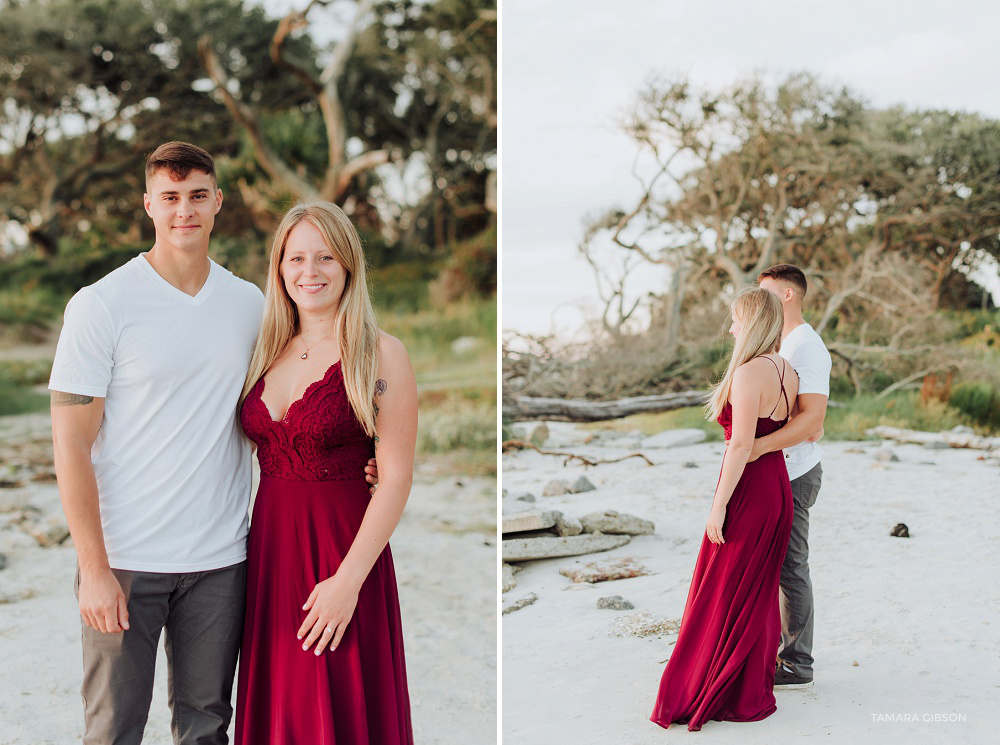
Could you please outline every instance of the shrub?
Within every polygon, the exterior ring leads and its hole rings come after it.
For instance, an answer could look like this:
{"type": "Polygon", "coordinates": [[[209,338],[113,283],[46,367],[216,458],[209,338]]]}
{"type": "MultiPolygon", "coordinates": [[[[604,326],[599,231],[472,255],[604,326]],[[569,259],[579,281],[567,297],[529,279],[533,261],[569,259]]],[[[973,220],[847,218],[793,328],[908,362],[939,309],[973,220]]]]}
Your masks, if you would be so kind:
{"type": "Polygon", "coordinates": [[[1000,393],[987,383],[964,383],[955,387],[952,392],[949,403],[971,419],[983,425],[996,429],[1000,429],[1000,393]]]}

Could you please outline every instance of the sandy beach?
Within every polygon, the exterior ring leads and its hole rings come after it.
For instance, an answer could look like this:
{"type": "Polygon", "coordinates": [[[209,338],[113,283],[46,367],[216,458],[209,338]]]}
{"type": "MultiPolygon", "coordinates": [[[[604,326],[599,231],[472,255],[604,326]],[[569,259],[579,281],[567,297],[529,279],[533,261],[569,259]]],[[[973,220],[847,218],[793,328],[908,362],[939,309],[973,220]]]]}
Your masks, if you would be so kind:
{"type": "Polygon", "coordinates": [[[620,619],[644,612],[655,620],[680,620],[721,461],[721,441],[663,449],[646,449],[639,433],[585,445],[586,433],[571,424],[550,424],[551,434],[544,448],[608,459],[640,450],[656,464],[652,468],[638,459],[591,467],[526,450],[503,456],[503,487],[512,495],[532,493],[537,506],[575,517],[608,508],[654,521],[656,534],[633,537],[629,544],[607,552],[523,563],[514,588],[504,594],[505,605],[534,592],[537,601],[502,618],[503,738],[510,745],[612,743],[619,745],[697,740],[724,743],[780,743],[805,741],[835,743],[984,743],[1000,741],[1000,591],[997,580],[1000,563],[1000,465],[983,451],[889,445],[897,461],[876,459],[881,442],[825,443],[823,487],[811,514],[811,570],[815,596],[815,686],[805,690],[777,691],[777,712],[758,723],[708,722],[699,734],[675,725],[666,731],[648,721],[659,680],[676,635],[611,636],[620,619]],[[592,584],[573,583],[558,570],[631,557],[649,569],[649,575],[592,584]],[[585,474],[596,490],[545,498],[541,490],[552,479],[574,480],[585,474]],[[620,594],[635,610],[597,609],[597,598],[620,594]],[[909,527],[910,538],[890,537],[890,531],[900,521],[909,527]]]}
{"type": "MultiPolygon", "coordinates": [[[[496,741],[496,484],[494,478],[455,476],[444,462],[418,462],[410,501],[391,543],[398,579],[415,738],[418,742],[463,745],[496,741]]],[[[46,414],[0,418],[0,529],[0,640],[0,745],[63,744],[79,741],[82,731],[80,621],[72,588],[76,556],[70,540],[43,549],[30,531],[57,535],[64,524],[55,483],[46,479],[44,461],[51,463],[51,428],[46,414]]],[[[156,686],[144,743],[172,743],[166,696],[166,666],[161,644],[156,686]]]]}

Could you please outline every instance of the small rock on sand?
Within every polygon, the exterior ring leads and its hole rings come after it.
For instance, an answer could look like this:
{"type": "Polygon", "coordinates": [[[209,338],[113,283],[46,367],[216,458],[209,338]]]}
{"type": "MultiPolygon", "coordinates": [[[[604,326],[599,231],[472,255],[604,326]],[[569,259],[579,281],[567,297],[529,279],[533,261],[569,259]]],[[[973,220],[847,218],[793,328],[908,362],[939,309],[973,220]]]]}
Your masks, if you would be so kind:
{"type": "Polygon", "coordinates": [[[608,534],[643,535],[653,534],[655,529],[654,523],[635,516],[610,510],[591,513],[582,517],[581,521],[585,532],[600,532],[608,534]]]}
{"type": "Polygon", "coordinates": [[[503,607],[502,614],[504,615],[521,609],[536,602],[538,598],[537,594],[533,593],[529,593],[529,594],[503,607]]]}
{"type": "Polygon", "coordinates": [[[553,480],[545,485],[542,495],[545,496],[557,496],[572,493],[572,488],[568,481],[562,480],[553,480]]]}
{"type": "Polygon", "coordinates": [[[582,523],[577,519],[573,517],[564,515],[564,514],[555,510],[556,520],[554,528],[557,535],[562,536],[573,536],[580,535],[583,531],[582,523]]]}
{"type": "Polygon", "coordinates": [[[899,462],[899,457],[888,447],[883,446],[877,450],[874,456],[876,461],[885,462],[899,462]]]}
{"type": "Polygon", "coordinates": [[[0,554],[0,570],[2,570],[6,568],[7,563],[7,559],[5,555],[4,554],[0,554]]]}
{"type": "Polygon", "coordinates": [[[534,428],[529,437],[529,442],[537,447],[543,446],[548,439],[550,434],[549,430],[546,424],[542,423],[534,428]]]}
{"type": "Polygon", "coordinates": [[[605,535],[601,533],[590,534],[565,537],[550,537],[513,538],[502,541],[502,560],[510,562],[578,555],[609,550],[629,543],[630,537],[625,535],[605,535]]]}
{"type": "Polygon", "coordinates": [[[594,490],[597,488],[584,476],[580,476],[572,485],[571,489],[575,493],[580,493],[594,490]]]}
{"type": "Polygon", "coordinates": [[[592,583],[616,580],[646,575],[650,573],[646,567],[632,558],[628,557],[610,561],[592,562],[580,568],[562,568],[559,573],[567,577],[574,583],[592,583]]]}
{"type": "Polygon", "coordinates": [[[610,596],[599,598],[597,602],[597,608],[600,609],[625,610],[630,610],[634,609],[634,605],[617,594],[613,596],[610,596]]]}

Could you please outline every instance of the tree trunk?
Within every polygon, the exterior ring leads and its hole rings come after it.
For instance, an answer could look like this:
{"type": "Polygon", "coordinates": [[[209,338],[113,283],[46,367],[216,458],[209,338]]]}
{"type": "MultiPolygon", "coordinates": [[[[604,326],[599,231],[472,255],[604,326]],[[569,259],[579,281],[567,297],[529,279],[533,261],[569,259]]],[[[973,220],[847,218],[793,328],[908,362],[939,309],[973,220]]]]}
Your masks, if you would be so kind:
{"type": "Polygon", "coordinates": [[[706,391],[687,391],[683,392],[627,398],[605,402],[534,397],[512,397],[505,400],[502,409],[503,417],[516,421],[545,419],[555,421],[584,422],[604,421],[641,413],[653,413],[699,405],[704,402],[706,391]]]}

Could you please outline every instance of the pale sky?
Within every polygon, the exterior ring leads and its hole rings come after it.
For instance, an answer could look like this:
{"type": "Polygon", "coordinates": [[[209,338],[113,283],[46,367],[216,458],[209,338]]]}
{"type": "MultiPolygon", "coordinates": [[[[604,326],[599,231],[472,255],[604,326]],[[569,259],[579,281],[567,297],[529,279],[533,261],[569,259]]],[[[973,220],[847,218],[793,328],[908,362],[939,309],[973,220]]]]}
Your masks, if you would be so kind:
{"type": "MultiPolygon", "coordinates": [[[[630,172],[636,148],[616,128],[615,121],[652,72],[688,74],[695,83],[724,87],[759,70],[771,78],[805,70],[830,83],[847,85],[875,105],[962,109],[1000,118],[1000,3],[977,0],[925,3],[896,0],[764,0],[681,2],[674,0],[503,0],[501,10],[501,290],[503,327],[536,334],[577,329],[584,320],[582,309],[595,308],[596,288],[590,269],[577,254],[584,215],[633,201],[639,190],[630,172]]],[[[649,269],[636,285],[637,292],[664,282],[662,271],[649,269]]]]}

